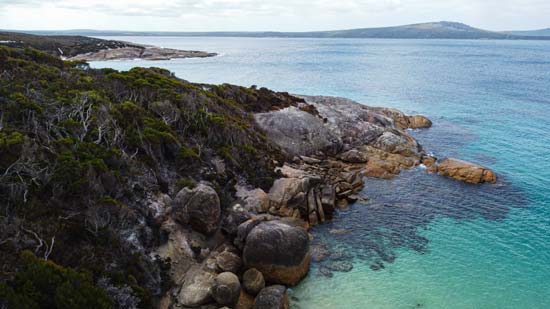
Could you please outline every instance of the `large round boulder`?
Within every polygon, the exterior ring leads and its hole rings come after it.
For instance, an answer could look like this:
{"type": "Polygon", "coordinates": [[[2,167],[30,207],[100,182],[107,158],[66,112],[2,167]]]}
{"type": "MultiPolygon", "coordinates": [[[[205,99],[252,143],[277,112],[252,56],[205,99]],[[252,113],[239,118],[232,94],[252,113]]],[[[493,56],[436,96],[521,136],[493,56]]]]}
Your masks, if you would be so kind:
{"type": "Polygon", "coordinates": [[[250,294],[254,296],[258,294],[265,286],[265,281],[262,273],[256,269],[255,268],[251,268],[246,271],[243,275],[243,286],[246,291],[250,294]]]}
{"type": "Polygon", "coordinates": [[[272,285],[274,286],[267,287],[261,290],[257,296],[254,303],[254,309],[289,309],[289,301],[287,292],[285,287],[281,285],[272,285]]]}
{"type": "Polygon", "coordinates": [[[185,188],[178,192],[174,201],[174,211],[178,219],[184,223],[189,224],[196,231],[208,236],[212,235],[218,230],[220,223],[221,210],[220,205],[220,201],[218,196],[214,189],[209,186],[203,184],[199,184],[194,189],[185,188]]]}
{"type": "Polygon", "coordinates": [[[263,274],[267,282],[289,285],[295,285],[307,274],[309,267],[310,260],[309,249],[309,238],[307,232],[302,228],[286,224],[280,221],[268,221],[257,224],[247,235],[243,252],[243,259],[244,263],[247,268],[255,268],[263,274]]]}
{"type": "Polygon", "coordinates": [[[218,304],[223,305],[231,306],[237,303],[238,299],[239,300],[241,288],[240,283],[238,277],[234,274],[230,272],[224,272],[215,277],[211,292],[214,299],[218,304]]]}
{"type": "Polygon", "coordinates": [[[178,303],[187,307],[195,307],[211,302],[211,290],[214,280],[214,275],[197,267],[190,269],[186,274],[181,288],[177,296],[178,303]]]}

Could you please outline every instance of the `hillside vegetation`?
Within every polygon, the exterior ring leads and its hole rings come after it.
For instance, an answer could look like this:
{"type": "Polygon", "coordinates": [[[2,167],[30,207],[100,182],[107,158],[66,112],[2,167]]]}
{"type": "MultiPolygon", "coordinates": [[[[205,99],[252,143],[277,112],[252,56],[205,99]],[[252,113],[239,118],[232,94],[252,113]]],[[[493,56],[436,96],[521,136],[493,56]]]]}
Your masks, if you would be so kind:
{"type": "Polygon", "coordinates": [[[173,194],[183,187],[193,187],[198,181],[208,180],[216,190],[224,208],[230,203],[235,183],[240,182],[267,189],[272,185],[275,165],[284,160],[282,152],[268,141],[254,122],[251,113],[273,110],[292,105],[301,100],[284,93],[276,93],[266,89],[247,88],[228,85],[215,86],[190,83],[175,77],[167,70],[156,68],[137,68],[124,72],[107,69],[90,69],[85,62],[65,62],[49,54],[32,49],[0,47],[0,308],[75,307],[106,308],[128,304],[150,307],[155,298],[171,287],[166,275],[168,262],[148,256],[148,249],[158,245],[165,238],[146,203],[158,192],[173,194]]]}
{"type": "Polygon", "coordinates": [[[82,36],[43,36],[12,32],[0,32],[0,41],[4,45],[16,48],[27,48],[31,47],[45,52],[51,55],[57,56],[72,57],[83,54],[96,52],[107,49],[114,49],[126,47],[132,47],[142,49],[145,47],[134,44],[119,41],[105,40],[82,36]]]}

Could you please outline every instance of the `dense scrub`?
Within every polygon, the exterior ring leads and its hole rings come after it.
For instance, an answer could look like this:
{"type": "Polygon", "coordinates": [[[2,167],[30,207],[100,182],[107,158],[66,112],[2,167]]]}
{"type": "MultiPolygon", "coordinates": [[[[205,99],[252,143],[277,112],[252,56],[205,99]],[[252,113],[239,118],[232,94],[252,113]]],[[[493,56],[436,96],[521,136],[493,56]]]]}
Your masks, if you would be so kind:
{"type": "MultiPolygon", "coordinates": [[[[0,47],[0,297],[0,308],[7,304],[13,307],[43,307],[46,295],[49,302],[57,302],[59,293],[73,293],[74,286],[86,287],[70,298],[84,307],[125,307],[130,302],[138,303],[140,307],[149,307],[156,297],[171,284],[165,278],[166,262],[148,257],[148,250],[164,240],[148,204],[160,192],[173,194],[183,187],[193,186],[200,180],[210,181],[218,192],[224,207],[232,200],[234,185],[237,181],[268,189],[273,181],[275,164],[284,160],[282,152],[270,143],[254,123],[250,112],[266,111],[294,104],[299,100],[289,95],[264,89],[193,84],[176,78],[168,71],[157,68],[135,68],[125,73],[109,69],[95,70],[80,62],[65,62],[37,50],[0,47]]],[[[50,303],[59,307],[76,307],[74,303],[50,303]]]]}

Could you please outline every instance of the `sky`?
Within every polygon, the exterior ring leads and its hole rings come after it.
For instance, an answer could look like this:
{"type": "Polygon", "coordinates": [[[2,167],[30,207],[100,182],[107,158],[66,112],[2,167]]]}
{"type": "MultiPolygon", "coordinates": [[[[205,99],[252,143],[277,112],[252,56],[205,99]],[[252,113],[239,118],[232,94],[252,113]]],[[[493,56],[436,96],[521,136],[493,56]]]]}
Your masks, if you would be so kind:
{"type": "Polygon", "coordinates": [[[152,31],[297,31],[331,30],[398,25],[434,21],[458,21],[480,28],[491,30],[522,30],[550,28],[550,0],[336,0],[156,0],[0,0],[0,29],[25,30],[56,30],[79,29],[152,31]]]}

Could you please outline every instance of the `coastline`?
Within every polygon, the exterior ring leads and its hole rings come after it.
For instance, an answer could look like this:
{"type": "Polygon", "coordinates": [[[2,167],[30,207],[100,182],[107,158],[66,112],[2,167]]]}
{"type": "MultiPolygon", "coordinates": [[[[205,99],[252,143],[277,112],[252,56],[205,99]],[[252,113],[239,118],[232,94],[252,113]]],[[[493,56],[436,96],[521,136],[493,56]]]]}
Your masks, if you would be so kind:
{"type": "Polygon", "coordinates": [[[23,33],[11,32],[0,32],[0,45],[15,48],[33,48],[47,53],[65,60],[86,61],[115,60],[141,59],[148,60],[166,60],[182,58],[200,58],[216,56],[218,54],[201,51],[183,50],[166,48],[123,41],[107,40],[93,37],[77,36],[42,36],[23,33]]]}
{"type": "MultiPolygon", "coordinates": [[[[309,246],[313,236],[308,232],[311,228],[329,221],[337,210],[352,207],[355,202],[365,200],[359,194],[364,186],[363,177],[390,179],[407,169],[422,165],[426,166],[426,172],[439,174],[460,181],[472,183],[494,182],[497,178],[483,177],[492,172],[485,168],[468,162],[451,159],[439,160],[427,154],[411,135],[407,134],[407,129],[428,129],[432,122],[422,115],[407,115],[393,108],[371,107],[343,98],[315,96],[297,96],[304,100],[270,111],[253,114],[256,124],[265,132],[268,139],[283,149],[289,159],[276,169],[279,176],[268,191],[248,186],[236,186],[238,200],[228,209],[221,222],[221,228],[228,238],[212,252],[203,254],[203,263],[194,264],[189,271],[172,273],[174,280],[182,283],[163,298],[163,304],[175,304],[186,307],[195,307],[209,304],[211,295],[215,298],[216,273],[228,271],[238,275],[245,269],[252,269],[259,274],[264,287],[261,292],[246,290],[248,283],[244,275],[241,280],[245,290],[234,296],[236,303],[235,308],[289,308],[287,289],[300,283],[308,274],[311,261],[318,262],[329,259],[329,265],[320,269],[322,276],[332,277],[334,272],[348,272],[354,266],[341,258],[333,258],[325,246],[309,246]],[[200,290],[206,291],[213,288],[213,295],[208,292],[196,294],[200,290]]],[[[172,261],[175,269],[184,262],[185,250],[175,252],[170,249],[187,237],[170,218],[164,224],[171,237],[167,244],[159,248],[158,255],[172,261]]],[[[172,202],[178,204],[188,195],[198,194],[209,186],[205,183],[205,188],[181,191],[172,202]]],[[[338,227],[332,232],[346,234],[346,227],[338,227]]]]}
{"type": "Polygon", "coordinates": [[[145,45],[140,45],[132,43],[133,46],[122,47],[113,49],[105,49],[89,53],[81,54],[67,58],[64,60],[97,61],[124,60],[133,60],[137,59],[144,60],[166,60],[192,58],[204,58],[217,56],[219,54],[200,51],[193,51],[181,50],[145,45]]]}
{"type": "MultiPolygon", "coordinates": [[[[80,140],[104,142],[123,150],[112,155],[119,160],[107,160],[98,172],[122,166],[131,166],[136,170],[120,176],[127,178],[116,185],[119,178],[103,174],[91,179],[102,198],[97,199],[100,206],[127,204],[120,211],[136,210],[131,220],[121,214],[122,227],[112,232],[121,235],[122,242],[144,257],[144,262],[167,263],[165,277],[157,280],[156,273],[144,279],[161,299],[158,307],[165,308],[172,306],[194,307],[238,304],[238,308],[276,308],[288,306],[287,287],[295,286],[308,274],[311,260],[323,259],[327,252],[310,246],[309,228],[330,221],[335,211],[361,199],[358,194],[364,186],[363,177],[392,178],[403,170],[424,164],[428,171],[471,183],[495,182],[497,177],[486,168],[457,159],[439,160],[429,155],[406,130],[429,128],[432,122],[422,115],[407,115],[396,109],[366,106],[345,98],[314,96],[295,96],[262,88],[219,85],[192,84],[176,78],[166,70],[138,68],[127,72],[110,72],[106,79],[97,71],[67,70],[72,63],[38,54],[68,73],[89,74],[89,80],[99,79],[116,102],[82,103],[93,113],[92,104],[114,109],[115,121],[105,115],[97,130],[90,130],[86,118],[79,122],[70,122],[80,140]],[[125,132],[118,125],[132,116],[135,120],[124,127],[131,133],[136,127],[147,133],[146,139],[131,139],[139,148],[131,152],[119,137],[125,132]],[[168,282],[169,291],[153,286],[168,282]],[[103,128],[112,128],[113,135],[103,135],[103,128]],[[148,86],[143,88],[143,78],[147,78],[148,86]],[[148,168],[151,163],[157,164],[155,170],[148,168]],[[157,230],[152,235],[151,226],[157,230]]],[[[326,275],[349,270],[351,265],[340,261],[331,264],[325,271],[326,275]]],[[[8,65],[16,51],[0,54],[8,65]]],[[[32,55],[21,53],[23,61],[33,61],[32,55]]],[[[145,270],[159,271],[160,266],[146,265],[145,270]]],[[[41,83],[48,90],[49,83],[41,83]]],[[[59,262],[58,255],[51,259],[59,262]]]]}

